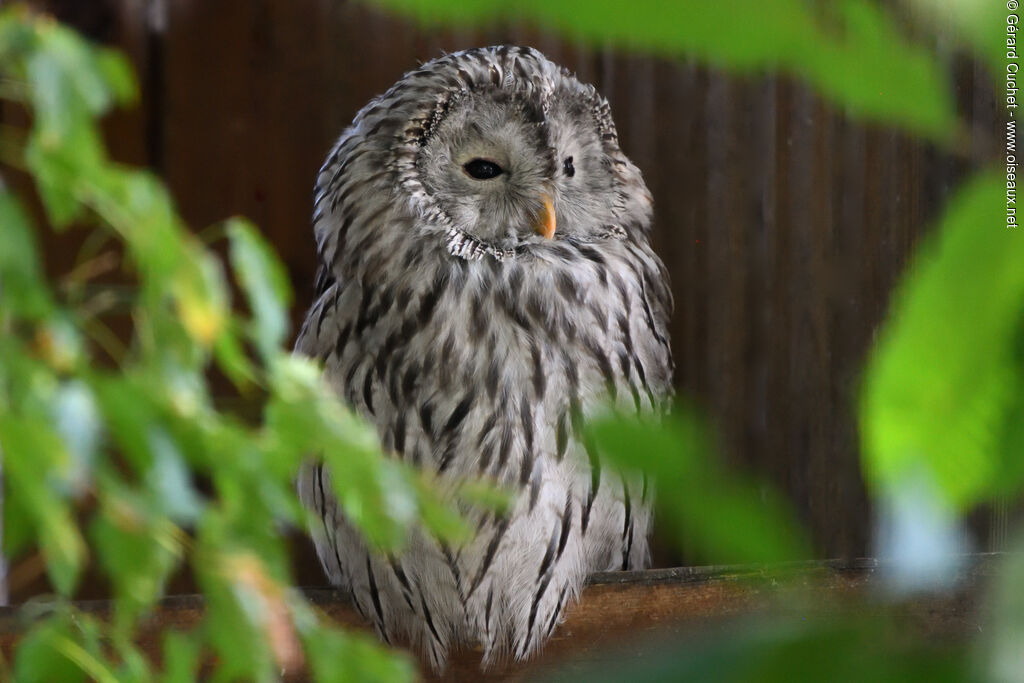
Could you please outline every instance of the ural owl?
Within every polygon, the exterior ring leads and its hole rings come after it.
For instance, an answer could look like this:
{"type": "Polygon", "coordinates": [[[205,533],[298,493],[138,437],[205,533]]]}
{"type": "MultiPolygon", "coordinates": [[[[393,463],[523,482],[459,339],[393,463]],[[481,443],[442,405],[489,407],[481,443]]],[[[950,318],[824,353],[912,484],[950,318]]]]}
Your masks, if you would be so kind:
{"type": "Polygon", "coordinates": [[[297,341],[297,352],[322,360],[328,381],[351,407],[378,427],[384,450],[451,481],[482,477],[520,491],[507,515],[472,513],[473,538],[453,548],[419,531],[398,556],[379,555],[369,548],[329,495],[328,472],[321,466],[307,465],[297,482],[303,502],[324,521],[314,538],[325,571],[388,642],[410,642],[439,670],[454,647],[479,644],[486,663],[531,655],[552,632],[591,571],[643,568],[648,561],[649,495],[646,485],[602,469],[599,456],[581,435],[581,421],[609,402],[644,414],[661,412],[669,396],[672,370],[667,324],[672,304],[664,266],[647,243],[653,203],[639,171],[621,152],[607,101],[532,48],[500,46],[449,54],[413,70],[361,110],[333,148],[317,177],[314,220],[319,259],[316,296],[297,341]]]}

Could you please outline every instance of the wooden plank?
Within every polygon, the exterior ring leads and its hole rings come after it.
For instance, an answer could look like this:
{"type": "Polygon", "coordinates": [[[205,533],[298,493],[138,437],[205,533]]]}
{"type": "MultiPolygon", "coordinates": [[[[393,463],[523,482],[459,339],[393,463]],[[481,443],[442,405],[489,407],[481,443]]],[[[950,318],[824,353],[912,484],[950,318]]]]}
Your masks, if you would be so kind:
{"type": "MultiPolygon", "coordinates": [[[[666,641],[680,641],[713,625],[726,625],[754,616],[765,620],[840,616],[852,614],[890,614],[898,616],[908,632],[946,641],[962,641],[979,630],[982,623],[978,610],[980,593],[998,567],[999,555],[974,556],[961,573],[957,586],[949,592],[893,603],[874,599],[885,565],[873,559],[848,562],[809,562],[767,567],[731,566],[662,569],[642,572],[615,572],[595,575],[539,657],[530,662],[506,665],[481,673],[479,651],[456,653],[442,679],[448,681],[485,681],[530,680],[584,663],[650,655],[666,641]]],[[[204,608],[201,596],[185,595],[163,599],[141,631],[140,644],[149,656],[159,658],[162,634],[169,629],[188,630],[198,625],[204,608]]],[[[349,627],[371,630],[349,606],[345,597],[333,589],[311,588],[304,591],[311,603],[336,623],[349,627]]],[[[8,658],[26,625],[12,607],[0,609],[0,648],[8,658]]],[[[79,608],[106,616],[112,612],[109,602],[79,603],[79,608]]],[[[292,671],[287,680],[306,680],[302,672],[292,671]]],[[[436,680],[432,672],[422,670],[424,680],[436,680]]]]}

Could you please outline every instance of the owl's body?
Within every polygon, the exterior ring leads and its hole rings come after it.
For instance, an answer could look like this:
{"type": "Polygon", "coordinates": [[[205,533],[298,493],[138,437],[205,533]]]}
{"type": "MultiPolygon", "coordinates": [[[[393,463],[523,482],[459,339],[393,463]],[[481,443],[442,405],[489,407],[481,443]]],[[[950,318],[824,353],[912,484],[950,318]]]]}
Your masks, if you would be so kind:
{"type": "Polygon", "coordinates": [[[321,265],[316,297],[297,342],[297,352],[322,359],[327,379],[353,408],[378,426],[384,449],[455,482],[482,476],[521,491],[506,515],[470,511],[476,534],[458,547],[448,547],[421,531],[398,557],[375,554],[346,520],[329,493],[328,473],[320,466],[307,466],[299,480],[301,499],[325,521],[314,541],[330,581],[344,588],[386,641],[411,642],[439,669],[453,647],[480,643],[487,661],[530,655],[551,632],[591,571],[643,568],[648,557],[649,493],[645,484],[601,469],[599,457],[581,438],[580,422],[609,402],[642,413],[658,413],[668,398],[672,368],[666,329],[671,304],[663,266],[647,245],[651,200],[638,172],[619,150],[605,100],[531,49],[499,47],[453,54],[423,65],[361,111],[338,142],[318,176],[315,223],[321,265]]]}

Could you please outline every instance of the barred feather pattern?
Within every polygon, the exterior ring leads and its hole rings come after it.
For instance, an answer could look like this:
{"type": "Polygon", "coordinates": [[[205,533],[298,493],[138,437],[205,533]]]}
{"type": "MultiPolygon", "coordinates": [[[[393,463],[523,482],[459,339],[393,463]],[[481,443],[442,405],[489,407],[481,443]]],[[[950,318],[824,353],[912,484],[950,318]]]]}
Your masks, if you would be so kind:
{"type": "Polygon", "coordinates": [[[390,556],[371,551],[331,495],[330,473],[318,463],[307,464],[297,481],[301,499],[324,523],[313,535],[325,572],[388,643],[410,643],[439,671],[453,648],[480,644],[485,664],[530,656],[554,630],[590,572],[646,567],[651,496],[645,481],[628,479],[601,467],[601,457],[582,436],[581,423],[609,402],[647,416],[661,413],[669,399],[672,367],[667,331],[671,302],[665,268],[647,244],[651,199],[638,172],[620,151],[606,101],[533,49],[501,46],[446,55],[411,72],[361,111],[333,149],[317,178],[314,221],[320,264],[315,299],[299,335],[295,351],[321,360],[327,380],[350,406],[378,427],[384,450],[453,482],[480,476],[520,491],[506,515],[472,511],[473,537],[455,548],[417,531],[401,554],[390,556]],[[584,103],[616,187],[605,198],[611,219],[549,240],[490,241],[457,224],[425,186],[416,159],[435,128],[462,99],[487,88],[534,99],[545,115],[553,98],[570,97],[584,103]]]}

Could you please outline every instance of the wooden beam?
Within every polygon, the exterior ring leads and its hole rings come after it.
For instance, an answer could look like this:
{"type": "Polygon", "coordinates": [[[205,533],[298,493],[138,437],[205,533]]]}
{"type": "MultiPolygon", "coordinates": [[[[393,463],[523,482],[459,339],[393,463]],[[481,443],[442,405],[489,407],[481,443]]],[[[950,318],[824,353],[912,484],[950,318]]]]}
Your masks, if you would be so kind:
{"type": "MultiPolygon", "coordinates": [[[[885,565],[874,559],[845,562],[806,562],[766,567],[735,566],[661,569],[638,572],[615,572],[593,575],[583,593],[582,599],[568,610],[563,622],[537,659],[481,672],[479,650],[455,653],[443,678],[423,669],[423,680],[468,681],[530,680],[570,664],[607,661],[611,651],[630,657],[643,657],[668,639],[690,637],[713,625],[755,615],[767,619],[882,614],[896,615],[908,629],[933,638],[957,641],[981,628],[978,606],[980,593],[997,567],[999,554],[972,555],[951,591],[895,602],[880,599],[880,586],[885,565]]],[[[188,630],[199,624],[205,607],[201,595],[184,595],[165,598],[143,625],[138,642],[153,659],[159,658],[161,636],[168,629],[188,630]]],[[[341,592],[328,588],[307,588],[303,591],[315,607],[342,626],[369,630],[341,592]]],[[[14,607],[0,608],[0,648],[8,657],[26,625],[14,607]]],[[[83,610],[108,615],[110,601],[87,601],[76,604],[83,610]]],[[[287,680],[306,681],[302,672],[289,675],[287,680]]]]}

